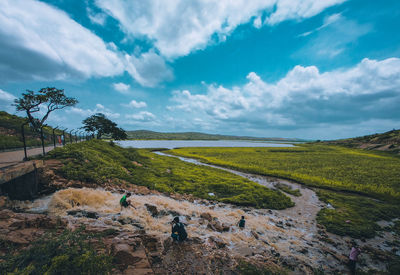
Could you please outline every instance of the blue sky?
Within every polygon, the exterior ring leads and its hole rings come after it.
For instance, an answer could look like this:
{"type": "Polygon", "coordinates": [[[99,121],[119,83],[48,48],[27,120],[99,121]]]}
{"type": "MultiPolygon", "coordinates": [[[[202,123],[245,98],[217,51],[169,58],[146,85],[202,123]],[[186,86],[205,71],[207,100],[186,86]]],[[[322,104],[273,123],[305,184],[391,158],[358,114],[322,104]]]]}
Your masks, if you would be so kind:
{"type": "Polygon", "coordinates": [[[144,1],[102,0],[89,1],[75,0],[1,0],[0,5],[0,109],[16,113],[10,103],[27,89],[36,91],[44,87],[58,87],[80,101],[75,107],[53,112],[47,123],[54,126],[62,125],[71,129],[80,127],[83,119],[97,112],[101,112],[127,130],[144,129],[167,132],[197,131],[211,133],[270,137],[291,137],[321,139],[330,139],[356,136],[400,128],[400,36],[398,32],[400,24],[400,2],[395,0],[376,1],[370,0],[241,0],[175,1],[153,0],[144,1]]]}

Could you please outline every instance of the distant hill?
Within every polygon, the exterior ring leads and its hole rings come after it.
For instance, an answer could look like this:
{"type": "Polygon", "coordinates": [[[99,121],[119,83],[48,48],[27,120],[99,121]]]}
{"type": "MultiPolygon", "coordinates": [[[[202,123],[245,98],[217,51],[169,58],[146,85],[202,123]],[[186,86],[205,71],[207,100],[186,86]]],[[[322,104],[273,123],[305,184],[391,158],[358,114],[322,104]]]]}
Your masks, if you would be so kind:
{"type": "Polygon", "coordinates": [[[294,142],[300,142],[305,140],[298,139],[276,138],[265,138],[242,136],[236,136],[224,135],[210,134],[195,132],[168,133],[164,133],[145,130],[137,130],[135,131],[127,131],[128,139],[149,140],[242,140],[265,141],[271,141],[294,142]]]}
{"type": "Polygon", "coordinates": [[[370,150],[374,150],[387,151],[396,153],[400,154],[400,130],[392,130],[384,133],[368,135],[354,138],[343,139],[330,141],[324,141],[323,143],[333,144],[345,146],[354,148],[358,148],[370,150]]]}

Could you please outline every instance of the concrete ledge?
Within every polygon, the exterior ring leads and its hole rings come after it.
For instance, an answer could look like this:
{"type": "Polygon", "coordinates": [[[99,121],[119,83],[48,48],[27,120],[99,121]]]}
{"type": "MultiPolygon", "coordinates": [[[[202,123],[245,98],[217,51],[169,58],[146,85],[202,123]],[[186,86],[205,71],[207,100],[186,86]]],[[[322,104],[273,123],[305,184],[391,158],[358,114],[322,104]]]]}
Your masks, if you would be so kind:
{"type": "Polygon", "coordinates": [[[18,178],[35,170],[44,166],[44,164],[43,160],[32,160],[30,161],[22,162],[2,168],[0,168],[0,185],[8,182],[14,179],[18,178]]]}

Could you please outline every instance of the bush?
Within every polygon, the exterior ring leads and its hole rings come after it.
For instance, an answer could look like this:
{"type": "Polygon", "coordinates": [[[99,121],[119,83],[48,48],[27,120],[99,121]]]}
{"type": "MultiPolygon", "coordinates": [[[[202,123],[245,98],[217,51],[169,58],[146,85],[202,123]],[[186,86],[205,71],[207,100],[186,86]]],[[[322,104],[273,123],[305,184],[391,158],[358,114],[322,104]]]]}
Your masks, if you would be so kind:
{"type": "Polygon", "coordinates": [[[111,270],[112,257],[108,255],[97,252],[94,248],[92,242],[96,240],[98,236],[91,234],[85,233],[83,227],[75,231],[66,230],[60,234],[52,233],[46,234],[37,241],[33,243],[31,247],[16,254],[16,250],[0,258],[3,260],[0,264],[0,274],[67,274],[109,274],[111,270]]]}

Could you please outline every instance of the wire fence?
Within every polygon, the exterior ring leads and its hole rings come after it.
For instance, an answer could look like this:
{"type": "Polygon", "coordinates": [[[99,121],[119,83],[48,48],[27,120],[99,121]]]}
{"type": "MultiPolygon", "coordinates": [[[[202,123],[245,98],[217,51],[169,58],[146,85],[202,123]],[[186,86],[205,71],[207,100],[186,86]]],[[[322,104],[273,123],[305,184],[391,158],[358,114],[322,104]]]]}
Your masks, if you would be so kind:
{"type": "Polygon", "coordinates": [[[67,144],[76,143],[87,140],[93,139],[94,135],[88,133],[81,129],[70,129],[60,126],[55,127],[45,126],[38,129],[31,127],[27,121],[19,122],[2,119],[0,125],[0,168],[6,167],[22,161],[26,161],[30,157],[40,155],[44,155],[51,150],[57,147],[61,147],[67,144]]]}
{"type": "MultiPolygon", "coordinates": [[[[43,156],[45,156],[46,152],[45,148],[46,144],[52,144],[55,149],[58,146],[63,146],[69,143],[76,143],[94,138],[94,136],[92,133],[91,135],[79,129],[74,129],[68,130],[68,128],[63,129],[58,126],[54,128],[49,127],[44,131],[45,126],[42,126],[39,132],[43,156]],[[49,128],[52,130],[49,132],[49,128]]],[[[21,124],[21,132],[23,144],[24,154],[24,160],[28,160],[27,149],[25,131],[25,126],[27,123],[21,124]]]]}

